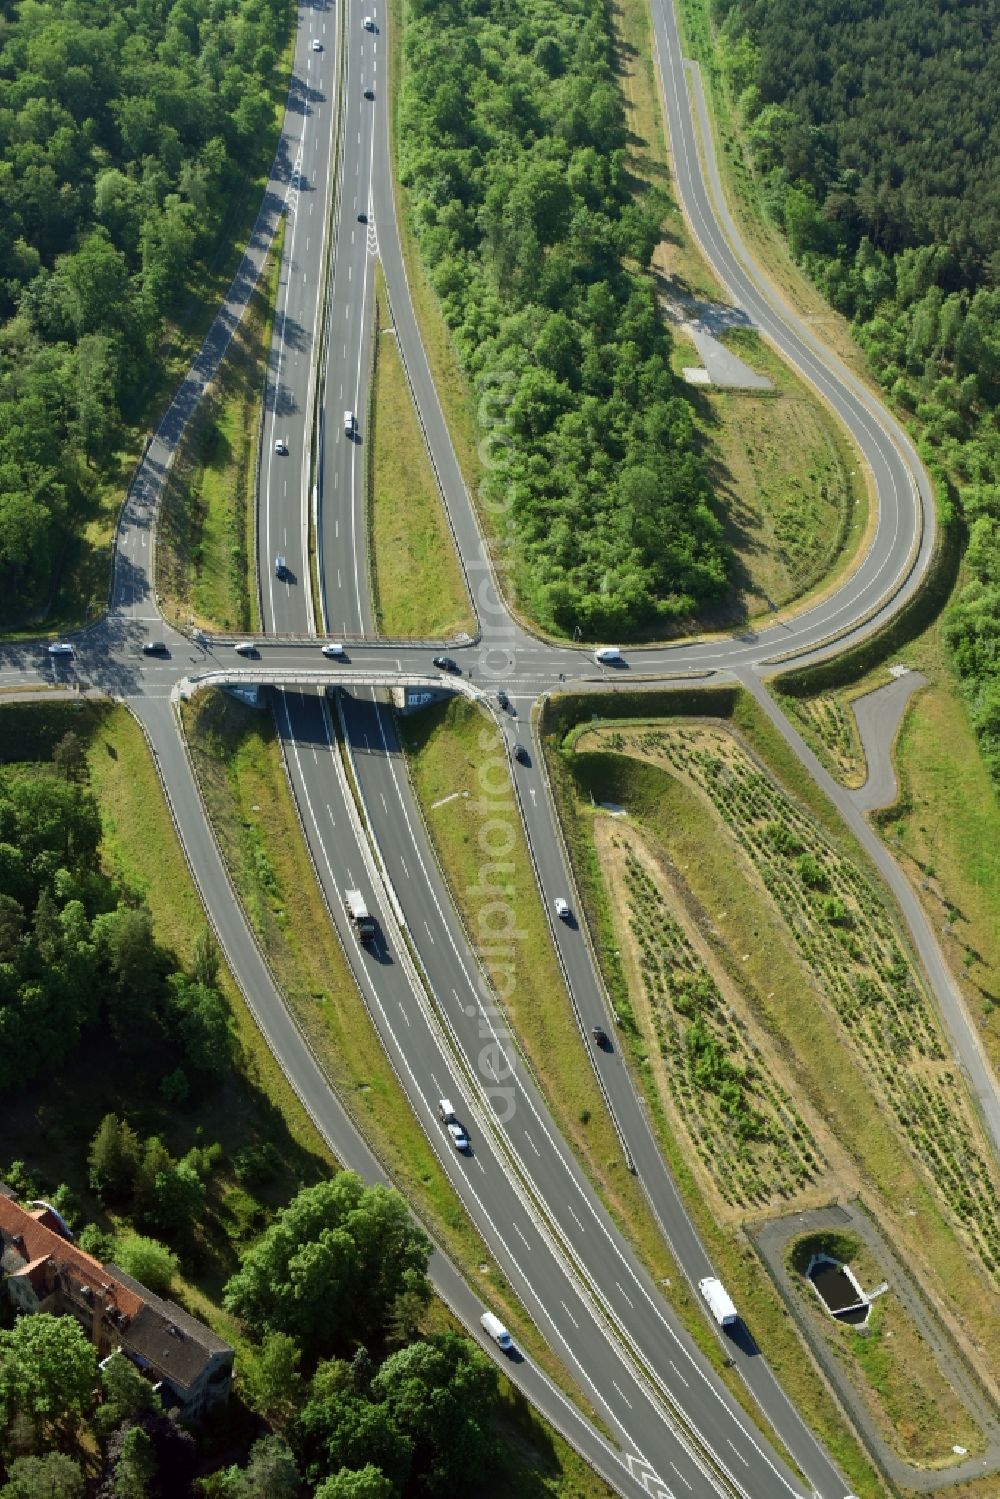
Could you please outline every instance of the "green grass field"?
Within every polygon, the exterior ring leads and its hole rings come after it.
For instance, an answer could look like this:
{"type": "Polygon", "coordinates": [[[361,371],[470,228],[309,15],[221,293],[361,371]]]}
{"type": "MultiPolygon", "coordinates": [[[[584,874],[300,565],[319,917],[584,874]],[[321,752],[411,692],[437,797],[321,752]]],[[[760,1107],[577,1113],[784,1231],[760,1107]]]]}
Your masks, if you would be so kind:
{"type": "Polygon", "coordinates": [[[809,1233],[796,1236],[786,1246],[784,1263],[797,1297],[799,1313],[805,1318],[814,1337],[824,1344],[868,1406],[877,1429],[884,1442],[906,1462],[928,1469],[948,1469],[963,1457],[951,1449],[957,1446],[972,1454],[983,1451],[985,1439],[953,1385],[936,1349],[928,1346],[905,1301],[892,1287],[873,1301],[867,1322],[858,1326],[839,1321],[826,1314],[805,1275],[813,1255],[825,1253],[849,1268],[865,1292],[871,1292],[885,1280],[886,1267],[863,1239],[850,1231],[809,1233]]]}
{"type": "Polygon", "coordinates": [[[369,434],[370,536],[377,627],[382,634],[395,637],[446,638],[474,630],[474,622],[449,523],[409,390],[385,296],[381,267],[376,271],[377,342],[372,422],[369,434]]]}
{"type": "Polygon", "coordinates": [[[889,681],[887,665],[897,661],[922,671],[929,683],[910,702],[895,745],[895,762],[900,792],[896,804],[873,819],[920,896],[995,1068],[1000,1069],[1000,803],[981,759],[961,691],[949,663],[939,620],[933,622],[912,640],[892,653],[884,663],[844,686],[803,697],[782,696],[780,677],[771,685],[777,698],[834,775],[848,784],[864,781],[865,767],[859,745],[845,766],[843,723],[856,741],[851,704],[857,696],[889,681]]]}
{"type": "Polygon", "coordinates": [[[258,622],[253,539],[262,382],[270,344],[284,233],[283,221],[270,257],[214,385],[188,431],[170,473],[165,490],[157,538],[157,585],[164,614],[179,626],[230,631],[252,628],[258,622]]]}

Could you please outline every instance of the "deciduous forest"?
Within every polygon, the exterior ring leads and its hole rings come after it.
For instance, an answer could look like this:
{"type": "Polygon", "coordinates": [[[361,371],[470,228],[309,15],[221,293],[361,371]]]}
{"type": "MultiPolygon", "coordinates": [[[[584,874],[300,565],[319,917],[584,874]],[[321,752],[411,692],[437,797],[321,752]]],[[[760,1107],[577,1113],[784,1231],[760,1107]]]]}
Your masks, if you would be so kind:
{"type": "Polygon", "coordinates": [[[947,634],[986,761],[1000,784],[1000,128],[1000,4],[995,0],[936,5],[927,0],[811,1],[805,8],[783,0],[714,0],[721,31],[716,55],[742,116],[767,213],[785,229],[792,252],[839,311],[851,318],[872,366],[904,415],[913,419],[931,457],[953,486],[968,539],[961,585],[948,610],[947,634]]]}
{"type": "Polygon", "coordinates": [[[113,5],[104,0],[26,0],[17,6],[0,5],[0,617],[11,623],[43,612],[72,539],[79,536],[101,478],[113,467],[122,424],[136,422],[151,391],[164,323],[182,307],[193,265],[220,243],[248,163],[257,162],[271,122],[270,78],[290,22],[285,0],[145,0],[113,5]]]}
{"type": "Polygon", "coordinates": [[[607,16],[600,0],[507,0],[500,6],[461,0],[410,0],[406,33],[404,78],[399,111],[399,162],[423,259],[442,305],[460,361],[474,386],[489,396],[491,465],[480,497],[510,551],[516,590],[532,614],[549,628],[601,636],[677,621],[720,595],[728,582],[729,558],[693,439],[690,407],[669,365],[670,340],[645,271],[660,233],[663,205],[654,193],[635,199],[623,166],[626,132],[621,98],[614,78],[607,16]]]}
{"type": "Polygon", "coordinates": [[[0,1491],[5,1499],[121,1499],[296,1499],[306,1491],[330,1499],[387,1499],[471,1493],[483,1471],[512,1471],[525,1458],[512,1441],[496,1369],[471,1342],[445,1330],[420,1335],[432,1296],[426,1270],[431,1246],[398,1192],[331,1169],[292,1137],[278,1108],[262,1092],[224,995],[221,958],[208,931],[194,932],[184,961],[156,940],[151,911],[140,893],[109,873],[101,805],[91,786],[86,738],[70,730],[55,740],[50,759],[0,766],[0,1084],[7,1102],[0,1179],[25,1201],[42,1198],[62,1213],[84,1251],[133,1275],[155,1294],[175,1297],[237,1344],[237,1384],[227,1404],[190,1432],[166,1413],[149,1380],[121,1355],[98,1367],[98,1351],[72,1315],[16,1315],[5,1289],[0,1296],[0,1491]],[[10,1159],[17,1129],[25,1158],[10,1159]]]}

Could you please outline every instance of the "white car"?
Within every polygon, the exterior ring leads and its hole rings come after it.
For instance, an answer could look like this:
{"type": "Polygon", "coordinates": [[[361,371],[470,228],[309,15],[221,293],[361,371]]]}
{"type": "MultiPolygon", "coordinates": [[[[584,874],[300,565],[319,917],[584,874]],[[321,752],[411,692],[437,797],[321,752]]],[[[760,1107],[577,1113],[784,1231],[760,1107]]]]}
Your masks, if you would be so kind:
{"type": "Polygon", "coordinates": [[[343,643],[331,642],[323,645],[322,650],[322,654],[326,657],[334,659],[341,659],[345,657],[346,653],[343,643]]]}
{"type": "Polygon", "coordinates": [[[286,439],[279,437],[275,439],[274,446],[275,453],[279,455],[287,455],[289,450],[286,439]]]}
{"type": "Polygon", "coordinates": [[[344,429],[347,435],[353,435],[356,424],[355,413],[351,410],[344,411],[344,429]]]}
{"type": "Polygon", "coordinates": [[[319,40],[314,38],[311,44],[312,51],[317,53],[322,51],[322,44],[319,40]]]}
{"type": "Polygon", "coordinates": [[[554,907],[557,915],[563,920],[567,920],[570,915],[570,909],[566,900],[561,897],[554,898],[554,907]]]}
{"type": "Polygon", "coordinates": [[[366,16],[363,23],[366,30],[372,32],[376,29],[374,20],[371,16],[366,16]]]}
{"type": "Polygon", "coordinates": [[[74,653],[74,646],[68,642],[56,642],[51,644],[46,648],[49,655],[56,656],[72,656],[74,653]]]}
{"type": "Polygon", "coordinates": [[[252,656],[256,654],[257,648],[254,642],[250,641],[241,641],[234,644],[234,650],[239,654],[246,656],[252,656]]]}

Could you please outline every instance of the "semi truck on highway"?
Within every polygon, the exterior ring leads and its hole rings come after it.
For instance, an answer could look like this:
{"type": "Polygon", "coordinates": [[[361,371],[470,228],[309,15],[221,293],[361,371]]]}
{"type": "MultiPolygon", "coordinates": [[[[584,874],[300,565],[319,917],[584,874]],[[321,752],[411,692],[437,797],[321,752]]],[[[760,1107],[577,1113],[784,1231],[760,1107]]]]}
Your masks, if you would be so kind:
{"type": "Polygon", "coordinates": [[[719,1326],[724,1328],[733,1326],[738,1320],[738,1314],[734,1304],[721,1281],[714,1277],[707,1277],[699,1281],[699,1288],[712,1314],[719,1326]]]}
{"type": "Polygon", "coordinates": [[[356,933],[362,942],[369,942],[374,940],[377,930],[375,921],[368,911],[364,900],[360,892],[356,890],[346,890],[344,896],[346,909],[356,933]]]}

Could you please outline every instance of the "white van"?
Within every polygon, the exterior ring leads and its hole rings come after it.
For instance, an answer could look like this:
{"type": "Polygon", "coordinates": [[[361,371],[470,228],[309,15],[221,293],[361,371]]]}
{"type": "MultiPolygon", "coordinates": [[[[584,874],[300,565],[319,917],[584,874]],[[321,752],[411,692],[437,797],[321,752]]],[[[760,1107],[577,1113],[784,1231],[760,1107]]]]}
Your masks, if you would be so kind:
{"type": "Polygon", "coordinates": [[[511,1351],[513,1347],[513,1341],[508,1331],[496,1316],[489,1312],[485,1312],[480,1319],[481,1326],[486,1333],[497,1345],[502,1351],[507,1352],[511,1351]]]}
{"type": "Polygon", "coordinates": [[[609,646],[596,649],[594,652],[594,659],[596,664],[601,665],[618,664],[622,663],[623,659],[620,648],[616,646],[609,646]]]}
{"type": "Polygon", "coordinates": [[[355,416],[354,412],[350,410],[346,410],[344,414],[344,429],[346,434],[353,435],[355,428],[355,416]]]}

